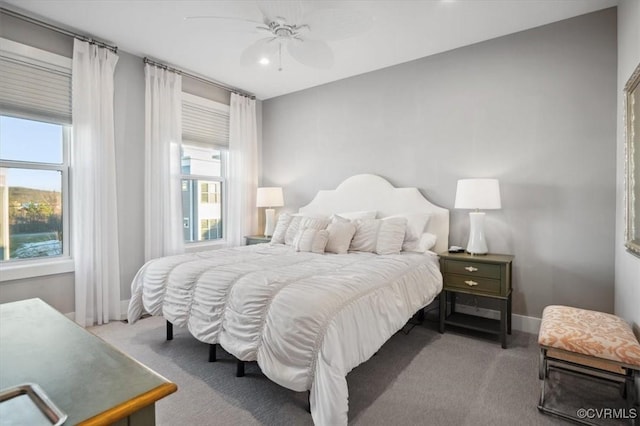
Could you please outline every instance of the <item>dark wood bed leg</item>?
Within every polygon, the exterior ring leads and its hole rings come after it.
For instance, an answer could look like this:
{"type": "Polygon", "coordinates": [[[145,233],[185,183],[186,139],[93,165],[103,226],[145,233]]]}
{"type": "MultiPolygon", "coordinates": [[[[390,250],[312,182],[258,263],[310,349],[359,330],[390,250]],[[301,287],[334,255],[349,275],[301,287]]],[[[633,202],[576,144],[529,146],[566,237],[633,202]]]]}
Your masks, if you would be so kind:
{"type": "Polygon", "coordinates": [[[424,308],[422,308],[418,311],[417,316],[417,320],[421,325],[424,321],[425,317],[425,313],[424,308]]]}
{"type": "Polygon", "coordinates": [[[245,362],[240,360],[237,360],[237,368],[236,377],[244,377],[245,375],[245,362]]]}
{"type": "Polygon", "coordinates": [[[211,362],[216,362],[217,360],[217,352],[216,354],[217,348],[217,344],[209,344],[209,357],[208,361],[211,362]]]}
{"type": "Polygon", "coordinates": [[[310,390],[308,390],[307,393],[307,404],[306,411],[309,413],[311,413],[310,393],[310,390]]]}
{"type": "Polygon", "coordinates": [[[166,323],[166,340],[173,340],[173,324],[167,320],[166,323]]]}

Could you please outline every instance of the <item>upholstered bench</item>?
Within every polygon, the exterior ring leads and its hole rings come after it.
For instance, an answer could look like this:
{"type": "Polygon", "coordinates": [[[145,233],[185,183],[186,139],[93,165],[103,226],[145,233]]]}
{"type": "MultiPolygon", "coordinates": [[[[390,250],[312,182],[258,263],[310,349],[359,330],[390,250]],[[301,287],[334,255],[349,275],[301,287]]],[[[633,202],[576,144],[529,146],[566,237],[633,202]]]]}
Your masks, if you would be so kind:
{"type": "Polygon", "coordinates": [[[565,306],[552,305],[544,308],[538,341],[541,351],[540,355],[539,376],[542,382],[540,400],[538,407],[540,411],[585,424],[592,424],[582,418],[545,406],[545,388],[550,366],[554,368],[600,380],[611,381],[622,384],[623,397],[627,399],[629,419],[632,425],[636,424],[636,417],[640,417],[638,390],[640,373],[640,345],[629,325],[623,320],[615,315],[565,306]]]}

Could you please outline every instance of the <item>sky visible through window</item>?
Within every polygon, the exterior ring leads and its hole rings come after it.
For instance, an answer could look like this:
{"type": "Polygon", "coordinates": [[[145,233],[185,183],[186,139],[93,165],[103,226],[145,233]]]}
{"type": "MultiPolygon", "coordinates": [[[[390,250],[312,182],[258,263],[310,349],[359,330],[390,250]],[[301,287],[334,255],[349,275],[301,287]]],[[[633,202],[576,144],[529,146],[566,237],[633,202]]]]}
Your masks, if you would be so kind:
{"type": "MultiPolygon", "coordinates": [[[[63,163],[63,125],[53,124],[4,116],[0,116],[0,156],[3,160],[20,161],[41,162],[59,164],[63,163]]],[[[48,180],[30,170],[20,169],[9,169],[7,185],[13,187],[24,187],[52,191],[60,191],[60,181],[56,179],[48,180]]]]}

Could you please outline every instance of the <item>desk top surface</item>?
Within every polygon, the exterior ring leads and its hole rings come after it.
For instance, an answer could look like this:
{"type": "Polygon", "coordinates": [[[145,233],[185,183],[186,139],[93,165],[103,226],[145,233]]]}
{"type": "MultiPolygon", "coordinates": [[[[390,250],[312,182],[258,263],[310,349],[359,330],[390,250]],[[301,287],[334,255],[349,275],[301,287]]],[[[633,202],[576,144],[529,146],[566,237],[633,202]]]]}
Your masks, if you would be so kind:
{"type": "Polygon", "coordinates": [[[65,424],[103,424],[115,422],[177,390],[177,386],[81,327],[39,299],[0,304],[0,390],[28,382],[38,384],[55,404],[69,416],[65,424]]]}

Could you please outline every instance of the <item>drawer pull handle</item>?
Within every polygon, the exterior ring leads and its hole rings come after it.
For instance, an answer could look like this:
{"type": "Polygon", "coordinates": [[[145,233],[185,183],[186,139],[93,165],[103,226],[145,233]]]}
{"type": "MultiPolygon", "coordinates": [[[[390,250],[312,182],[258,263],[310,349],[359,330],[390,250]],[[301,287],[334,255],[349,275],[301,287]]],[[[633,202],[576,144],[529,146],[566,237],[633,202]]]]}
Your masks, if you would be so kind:
{"type": "Polygon", "coordinates": [[[466,282],[464,283],[472,287],[475,286],[479,285],[478,284],[477,282],[470,280],[468,280],[463,282],[466,282]]]}
{"type": "Polygon", "coordinates": [[[472,267],[473,266],[468,266],[464,268],[466,270],[470,272],[473,272],[478,271],[478,268],[472,267]]]}

